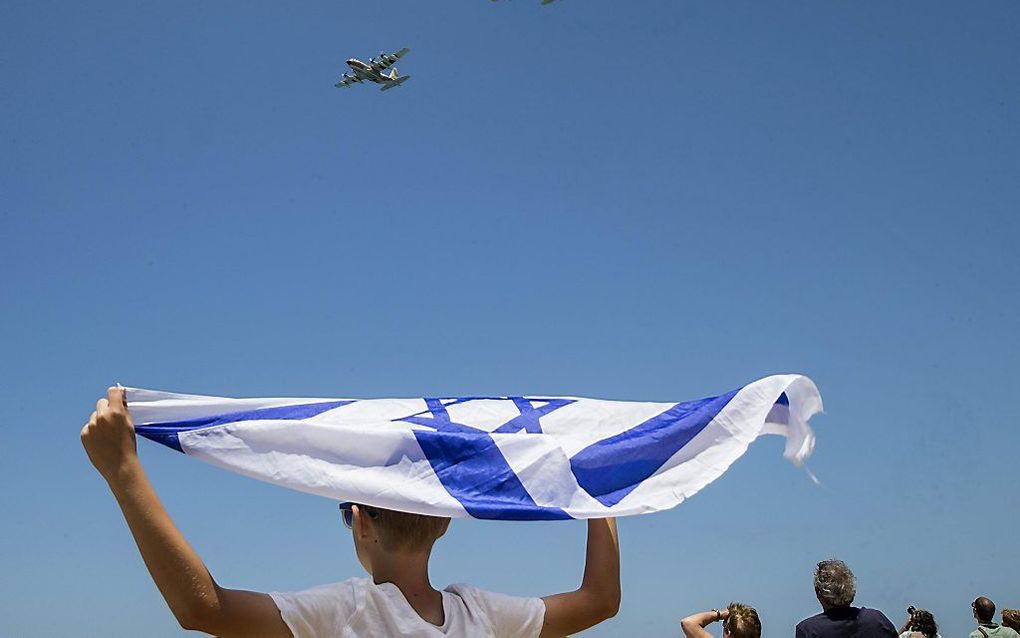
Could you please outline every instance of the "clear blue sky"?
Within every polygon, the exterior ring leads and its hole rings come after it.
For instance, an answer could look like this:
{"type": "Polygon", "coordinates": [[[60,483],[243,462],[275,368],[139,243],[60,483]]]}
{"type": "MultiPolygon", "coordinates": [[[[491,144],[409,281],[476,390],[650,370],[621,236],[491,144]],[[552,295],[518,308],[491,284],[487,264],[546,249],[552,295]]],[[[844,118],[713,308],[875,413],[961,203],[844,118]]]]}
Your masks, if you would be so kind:
{"type": "MultiPolygon", "coordinates": [[[[398,396],[533,393],[676,401],[717,394],[769,373],[801,371],[817,381],[826,402],[811,467],[824,485],[782,461],[780,440],[759,441],[726,475],[676,510],[622,521],[624,604],[620,615],[590,636],[676,636],[682,615],[739,599],[760,609],[768,636],[789,635],[796,620],[817,612],[809,577],[817,559],[841,556],[858,572],[860,603],[884,609],[898,624],[908,603],[932,609],[948,637],[970,630],[969,603],[979,593],[1018,608],[1020,309],[1020,4],[1013,2],[732,2],[564,0],[543,8],[536,0],[380,3],[154,2],[0,3],[0,202],[3,400],[0,633],[5,636],[174,636],[180,633],[146,573],[113,500],[81,450],[77,431],[110,383],[224,395],[398,396]],[[406,46],[413,50],[398,66],[414,77],[398,90],[332,89],[346,60],[406,46]]],[[[296,589],[362,574],[331,502],[238,477],[141,440],[142,460],[176,521],[223,584],[258,589],[296,589]]],[[[581,577],[583,523],[514,524],[461,521],[436,549],[434,583],[465,582],[508,593],[542,595],[573,587],[581,577]]]]}

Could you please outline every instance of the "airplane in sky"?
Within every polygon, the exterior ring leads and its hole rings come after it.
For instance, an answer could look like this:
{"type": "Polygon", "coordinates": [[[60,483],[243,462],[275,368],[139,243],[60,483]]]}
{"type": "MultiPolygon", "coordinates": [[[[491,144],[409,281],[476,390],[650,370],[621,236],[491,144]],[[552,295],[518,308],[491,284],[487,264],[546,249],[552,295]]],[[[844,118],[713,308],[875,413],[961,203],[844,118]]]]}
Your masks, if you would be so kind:
{"type": "Polygon", "coordinates": [[[399,86],[412,76],[408,75],[400,76],[395,66],[391,70],[389,74],[383,73],[385,69],[392,66],[395,62],[409,52],[409,48],[404,48],[392,54],[380,53],[378,58],[372,58],[366,63],[354,58],[349,59],[345,62],[351,69],[352,73],[345,73],[335,87],[340,88],[346,87],[356,83],[360,83],[366,80],[383,85],[380,89],[384,91],[399,86]]]}
{"type": "MultiPolygon", "coordinates": [[[[546,5],[551,3],[555,0],[542,0],[542,5],[546,5]]],[[[491,0],[494,2],[499,1],[497,0],[491,0]]]]}

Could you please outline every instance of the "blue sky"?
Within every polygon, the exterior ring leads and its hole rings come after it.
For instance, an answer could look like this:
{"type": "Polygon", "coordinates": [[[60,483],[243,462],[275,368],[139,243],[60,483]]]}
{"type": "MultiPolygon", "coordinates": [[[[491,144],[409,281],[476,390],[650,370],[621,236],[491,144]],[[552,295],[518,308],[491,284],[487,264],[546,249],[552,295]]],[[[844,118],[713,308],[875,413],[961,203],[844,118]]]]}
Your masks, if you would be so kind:
{"type": "MultiPolygon", "coordinates": [[[[397,396],[536,393],[670,401],[718,394],[770,373],[802,372],[816,380],[826,402],[811,467],[823,485],[782,461],[780,440],[760,440],[724,477],[672,512],[621,520],[625,604],[619,616],[589,635],[677,636],[682,615],[739,599],[760,609],[767,637],[783,635],[816,608],[809,580],[815,561],[838,555],[859,574],[859,603],[883,609],[899,624],[908,603],[932,609],[948,637],[970,629],[969,601],[983,593],[1003,606],[1020,607],[1017,491],[1020,234],[1020,5],[1014,2],[647,2],[458,0],[440,3],[1,3],[0,8],[0,235],[3,428],[0,435],[0,476],[4,485],[0,634],[12,636],[174,636],[180,633],[150,580],[111,496],[79,447],[78,430],[109,383],[223,395],[397,396]],[[399,68],[414,77],[398,90],[332,89],[346,58],[411,47],[399,68]]],[[[142,461],[176,521],[223,585],[265,590],[301,588],[362,574],[331,502],[234,476],[141,440],[142,461]]],[[[436,548],[434,583],[466,582],[514,594],[541,595],[575,587],[583,560],[583,523],[510,524],[460,521],[436,548]]]]}

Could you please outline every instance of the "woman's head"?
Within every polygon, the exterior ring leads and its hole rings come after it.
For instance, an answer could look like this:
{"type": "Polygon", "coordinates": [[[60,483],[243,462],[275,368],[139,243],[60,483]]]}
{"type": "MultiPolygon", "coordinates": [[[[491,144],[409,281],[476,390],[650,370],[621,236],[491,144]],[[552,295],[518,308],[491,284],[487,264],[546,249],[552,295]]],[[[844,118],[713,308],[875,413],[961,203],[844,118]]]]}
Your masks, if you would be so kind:
{"type": "Polygon", "coordinates": [[[1014,609],[1003,609],[1001,613],[1002,619],[1002,625],[1010,628],[1020,633],[1020,610],[1014,609]]]}
{"type": "Polygon", "coordinates": [[[735,602],[728,605],[728,615],[723,623],[724,635],[733,638],[760,638],[762,629],[760,620],[754,608],[735,602]]]}
{"type": "Polygon", "coordinates": [[[935,638],[938,633],[938,627],[932,614],[926,610],[920,609],[915,611],[911,616],[910,629],[915,632],[920,632],[927,638],[935,638]]]}

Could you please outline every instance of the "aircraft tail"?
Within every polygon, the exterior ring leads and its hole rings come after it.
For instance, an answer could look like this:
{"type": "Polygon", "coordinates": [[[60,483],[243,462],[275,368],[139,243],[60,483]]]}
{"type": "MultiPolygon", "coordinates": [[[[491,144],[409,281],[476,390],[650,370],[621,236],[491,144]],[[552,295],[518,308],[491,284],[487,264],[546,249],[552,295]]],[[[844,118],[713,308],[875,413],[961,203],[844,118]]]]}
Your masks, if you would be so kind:
{"type": "Polygon", "coordinates": [[[410,75],[406,75],[402,76],[393,78],[390,82],[386,83],[380,90],[385,91],[399,86],[411,77],[410,75]]]}

